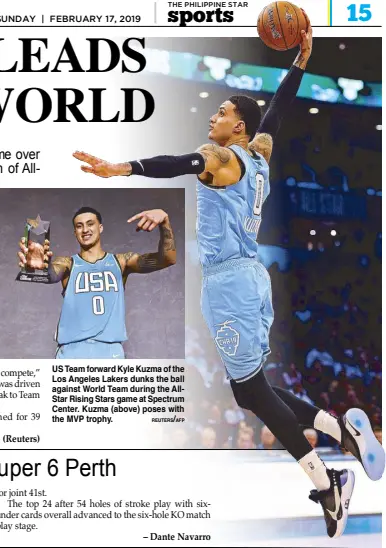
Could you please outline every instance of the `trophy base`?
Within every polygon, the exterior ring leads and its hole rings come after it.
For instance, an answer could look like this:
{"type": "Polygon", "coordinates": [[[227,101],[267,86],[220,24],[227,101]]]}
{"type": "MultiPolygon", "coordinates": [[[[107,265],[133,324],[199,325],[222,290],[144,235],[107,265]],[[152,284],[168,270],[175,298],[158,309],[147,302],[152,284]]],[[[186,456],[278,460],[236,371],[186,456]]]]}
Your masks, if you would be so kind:
{"type": "Polygon", "coordinates": [[[42,272],[26,272],[20,271],[16,278],[16,281],[26,282],[39,283],[43,283],[47,284],[51,282],[50,281],[48,273],[42,272]]]}

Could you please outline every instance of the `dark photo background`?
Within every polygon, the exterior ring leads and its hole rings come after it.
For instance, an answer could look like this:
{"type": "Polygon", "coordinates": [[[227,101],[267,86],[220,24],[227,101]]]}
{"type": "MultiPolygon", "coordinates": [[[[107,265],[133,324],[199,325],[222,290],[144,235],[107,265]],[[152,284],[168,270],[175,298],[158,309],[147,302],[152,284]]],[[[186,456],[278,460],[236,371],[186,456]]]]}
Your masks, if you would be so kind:
{"type": "Polygon", "coordinates": [[[126,311],[126,325],[129,339],[124,345],[127,358],[182,359],[184,354],[185,297],[184,292],[185,255],[184,250],[185,230],[184,189],[98,189],[1,189],[0,194],[0,300],[1,304],[0,325],[0,358],[54,358],[56,344],[53,339],[62,304],[61,283],[49,285],[14,281],[19,270],[17,258],[18,242],[23,233],[25,220],[40,214],[42,219],[51,221],[51,249],[55,256],[72,256],[80,250],[73,232],[72,217],[76,210],[83,206],[90,206],[101,212],[104,226],[102,245],[105,250],[112,253],[131,251],[142,253],[157,251],[159,235],[158,228],[151,233],[135,232],[135,223],[128,225],[126,221],[133,215],[144,210],[159,208],[165,210],[169,215],[176,239],[177,253],[177,264],[162,271],[146,274],[133,274],[128,277],[125,293],[126,311]]]}

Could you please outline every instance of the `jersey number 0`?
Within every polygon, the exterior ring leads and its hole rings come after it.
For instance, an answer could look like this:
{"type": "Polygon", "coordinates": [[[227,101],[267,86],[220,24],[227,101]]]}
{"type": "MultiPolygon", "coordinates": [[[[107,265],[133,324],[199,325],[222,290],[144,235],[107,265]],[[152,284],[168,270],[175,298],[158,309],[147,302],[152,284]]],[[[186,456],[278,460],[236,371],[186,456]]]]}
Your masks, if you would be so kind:
{"type": "Polygon", "coordinates": [[[96,315],[102,315],[105,313],[104,300],[102,296],[95,295],[97,296],[93,296],[92,303],[93,309],[93,313],[96,315]]]}

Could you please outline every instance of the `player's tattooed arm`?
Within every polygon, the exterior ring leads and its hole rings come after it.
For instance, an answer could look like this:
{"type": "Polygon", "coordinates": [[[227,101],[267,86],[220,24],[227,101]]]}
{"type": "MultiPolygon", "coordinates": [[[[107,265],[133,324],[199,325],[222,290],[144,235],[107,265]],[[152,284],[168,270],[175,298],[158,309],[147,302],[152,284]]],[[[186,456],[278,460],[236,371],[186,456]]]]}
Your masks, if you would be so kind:
{"type": "Polygon", "coordinates": [[[160,238],[157,252],[141,254],[130,252],[118,255],[118,260],[126,273],[149,273],[166,268],[176,263],[176,246],[173,231],[167,214],[162,210],[150,210],[152,211],[143,212],[132,217],[128,222],[132,222],[139,219],[137,227],[137,231],[142,230],[150,232],[158,226],[160,233],[160,238]]]}
{"type": "Polygon", "coordinates": [[[216,144],[206,144],[197,149],[197,151],[203,158],[205,163],[205,169],[202,173],[198,175],[199,179],[207,184],[207,185],[215,187],[222,187],[231,185],[238,182],[241,173],[240,166],[233,152],[228,148],[220,146],[216,144]],[[216,182],[216,176],[221,172],[221,181],[216,182]]]}
{"type": "Polygon", "coordinates": [[[199,148],[196,152],[177,156],[165,155],[118,164],[113,164],[83,152],[76,152],[72,155],[77,159],[89,165],[81,165],[81,170],[87,173],[91,173],[100,177],[126,176],[137,175],[153,178],[171,178],[184,175],[195,174],[208,184],[221,187],[233,184],[239,180],[240,168],[235,156],[229,149],[213,144],[206,144],[199,148]],[[216,175],[221,171],[221,184],[216,185],[216,175]]]}
{"type": "Polygon", "coordinates": [[[273,141],[272,136],[266,133],[257,133],[253,140],[249,145],[250,150],[260,153],[266,160],[268,164],[269,163],[272,152],[273,145],[273,141]]]}
{"type": "Polygon", "coordinates": [[[205,170],[212,173],[225,165],[228,164],[231,159],[231,151],[227,148],[214,144],[205,144],[200,147],[197,151],[203,156],[205,163],[205,170]]]}

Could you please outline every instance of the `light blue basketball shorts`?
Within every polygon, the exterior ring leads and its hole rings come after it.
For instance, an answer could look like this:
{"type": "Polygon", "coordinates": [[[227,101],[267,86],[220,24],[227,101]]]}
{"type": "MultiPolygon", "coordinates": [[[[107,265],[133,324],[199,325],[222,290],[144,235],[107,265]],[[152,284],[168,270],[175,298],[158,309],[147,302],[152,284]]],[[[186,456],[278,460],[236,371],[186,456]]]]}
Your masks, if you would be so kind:
{"type": "Polygon", "coordinates": [[[258,260],[241,258],[230,260],[203,268],[203,280],[201,300],[202,313],[214,340],[229,377],[237,382],[243,382],[254,376],[262,367],[270,351],[269,344],[269,334],[274,316],[272,302],[272,294],[270,277],[265,267],[258,260]]]}
{"type": "Polygon", "coordinates": [[[58,346],[56,353],[56,359],[124,359],[125,357],[122,344],[117,342],[109,343],[89,339],[83,341],[75,342],[58,346]]]}

